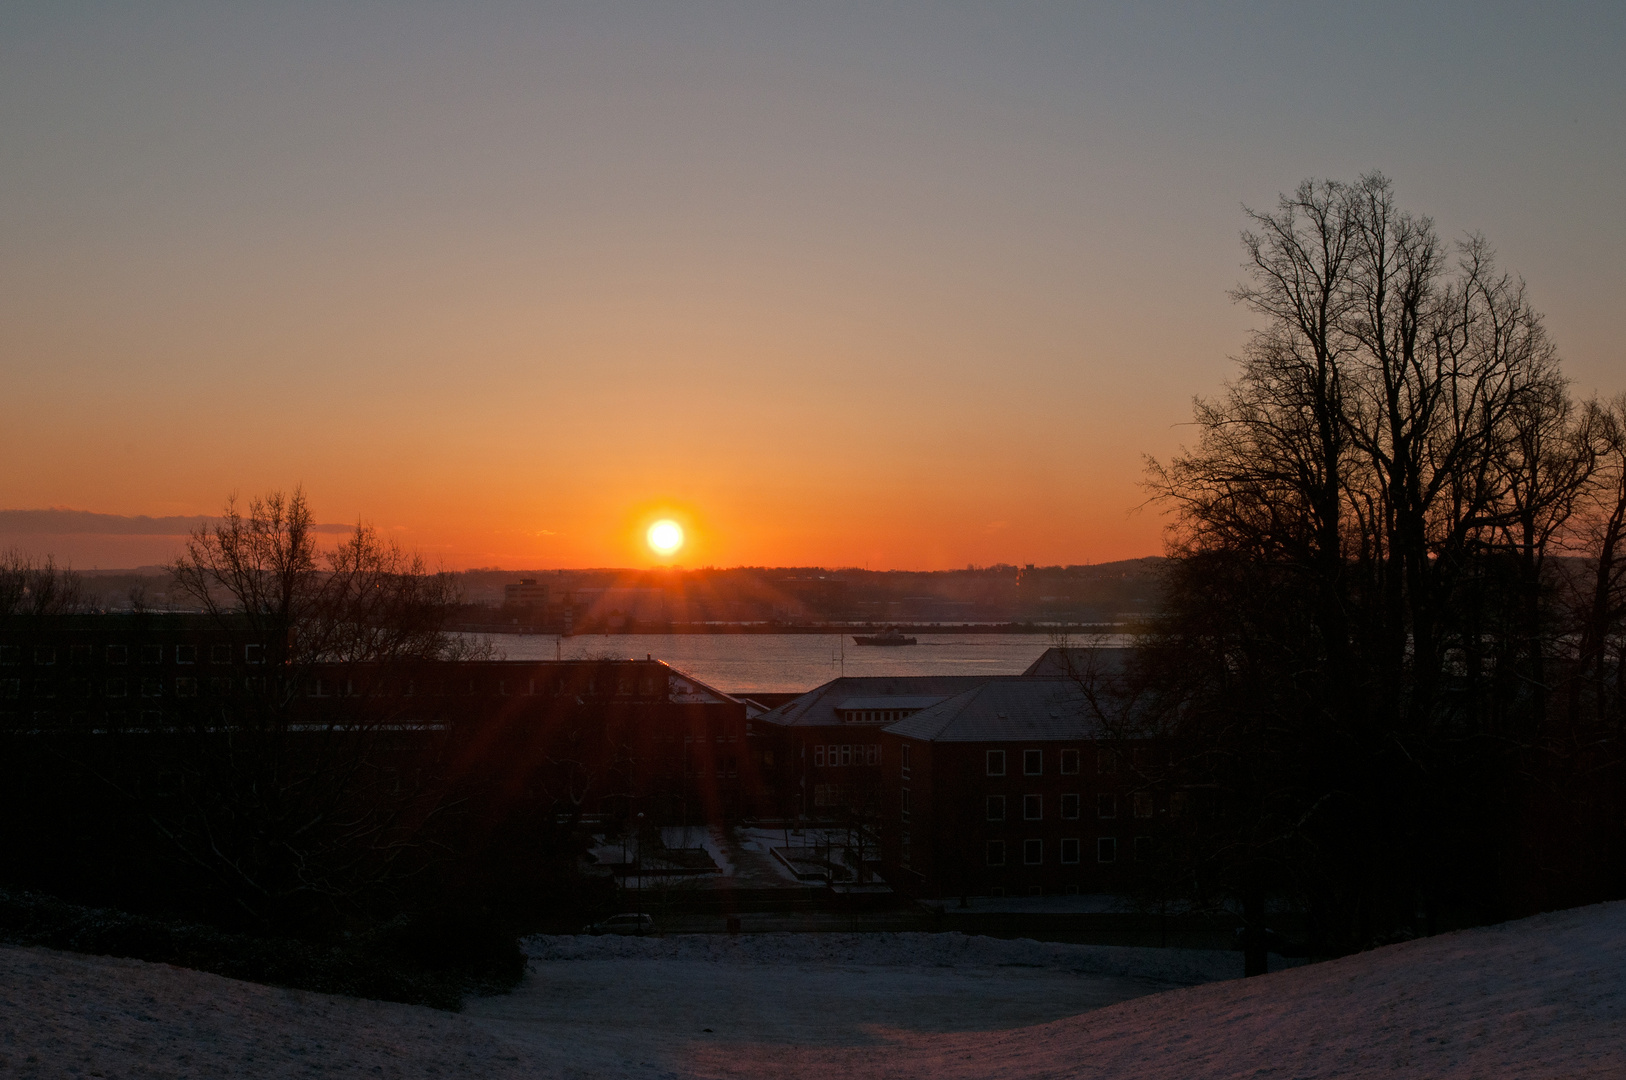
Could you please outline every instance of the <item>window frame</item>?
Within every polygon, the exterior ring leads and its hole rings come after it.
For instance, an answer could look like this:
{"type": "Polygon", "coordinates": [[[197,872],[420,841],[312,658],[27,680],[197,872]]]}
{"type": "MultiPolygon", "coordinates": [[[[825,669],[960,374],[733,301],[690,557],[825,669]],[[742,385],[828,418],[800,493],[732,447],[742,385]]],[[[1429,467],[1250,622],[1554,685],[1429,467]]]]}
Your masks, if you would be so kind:
{"type": "Polygon", "coordinates": [[[1064,775],[1078,775],[1080,771],[1080,751],[1075,748],[1072,749],[1062,749],[1059,753],[1059,774],[1064,775]]]}
{"type": "Polygon", "coordinates": [[[1116,794],[1111,792],[1102,792],[1097,794],[1097,818],[1103,820],[1113,820],[1117,818],[1117,811],[1116,794]]]}
{"type": "Polygon", "coordinates": [[[1043,749],[1023,749],[1023,776],[1043,776],[1043,749]]]}
{"type": "Polygon", "coordinates": [[[1062,793],[1060,797],[1059,815],[1062,820],[1079,820],[1081,815],[1081,796],[1077,793],[1062,793]],[[1072,809],[1069,814],[1069,805],[1072,809]]]}
{"type": "Polygon", "coordinates": [[[1117,863],[1117,837],[1097,837],[1097,862],[1104,865],[1117,863]]]}
{"type": "Polygon", "coordinates": [[[996,776],[1002,777],[1006,775],[1006,750],[987,750],[985,758],[986,775],[991,777],[996,776]]]}

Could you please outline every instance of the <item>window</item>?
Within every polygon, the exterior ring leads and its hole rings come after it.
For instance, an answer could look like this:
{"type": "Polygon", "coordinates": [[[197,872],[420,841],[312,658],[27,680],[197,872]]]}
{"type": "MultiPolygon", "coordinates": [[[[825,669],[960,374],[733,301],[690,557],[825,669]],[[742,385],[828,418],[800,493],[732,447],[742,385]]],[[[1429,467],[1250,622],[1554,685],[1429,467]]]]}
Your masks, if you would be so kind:
{"type": "Polygon", "coordinates": [[[260,664],[264,662],[264,646],[260,644],[248,644],[244,646],[244,654],[245,662],[251,664],[260,664]]]}
{"type": "Polygon", "coordinates": [[[1098,817],[1104,819],[1116,818],[1116,798],[1114,794],[1108,793],[1100,793],[1097,799],[1097,805],[1098,817]]]}
{"type": "Polygon", "coordinates": [[[991,866],[1004,866],[1006,861],[1005,844],[1002,840],[988,841],[986,847],[986,865],[991,866]]]}
{"type": "Polygon", "coordinates": [[[56,660],[56,652],[54,648],[44,647],[35,648],[34,655],[34,661],[36,665],[54,665],[56,660]]]}
{"type": "Polygon", "coordinates": [[[0,665],[9,666],[21,665],[22,651],[20,646],[12,645],[0,646],[0,665]]]}
{"type": "Polygon", "coordinates": [[[107,680],[105,690],[106,696],[114,698],[120,698],[125,697],[127,692],[126,681],[120,677],[107,680]]]}
{"type": "Polygon", "coordinates": [[[147,698],[154,698],[162,696],[162,683],[160,679],[154,678],[146,678],[141,680],[141,696],[147,698]]]}
{"type": "Polygon", "coordinates": [[[52,679],[35,679],[33,685],[33,695],[37,698],[53,698],[56,696],[55,685],[52,679]]]}
{"type": "Polygon", "coordinates": [[[232,659],[232,653],[231,646],[227,644],[216,644],[211,646],[210,657],[212,663],[221,664],[229,664],[232,659]]]}
{"type": "Polygon", "coordinates": [[[986,753],[986,771],[988,776],[1004,776],[1006,771],[1005,751],[999,750],[991,750],[986,753]]]}
{"type": "Polygon", "coordinates": [[[822,745],[817,745],[813,747],[813,766],[823,768],[825,764],[825,747],[822,745]]]}
{"type": "Polygon", "coordinates": [[[198,679],[190,677],[181,677],[176,679],[176,696],[186,698],[198,696],[198,679]]]}
{"type": "Polygon", "coordinates": [[[910,776],[910,747],[907,743],[903,743],[900,753],[901,767],[901,774],[905,777],[910,776]]]}
{"type": "Polygon", "coordinates": [[[987,796],[986,805],[986,821],[1004,821],[1006,812],[1006,801],[1003,795],[987,796]]]}
{"type": "Polygon", "coordinates": [[[1060,752],[1060,772],[1064,775],[1075,775],[1079,773],[1080,752],[1076,749],[1065,749],[1060,752]]]}
{"type": "Polygon", "coordinates": [[[1023,767],[1024,775],[1042,775],[1042,751],[1036,749],[1024,750],[1023,757],[1023,767]]]}
{"type": "Polygon", "coordinates": [[[1065,838],[1060,841],[1060,863],[1065,864],[1077,864],[1080,860],[1080,844],[1078,838],[1065,838]]]}
{"type": "Polygon", "coordinates": [[[0,697],[10,700],[19,699],[21,695],[21,680],[17,678],[11,678],[0,681],[0,697]]]}
{"type": "Polygon", "coordinates": [[[1063,819],[1074,820],[1080,818],[1080,795],[1075,794],[1063,794],[1060,798],[1060,814],[1063,819]]]}
{"type": "Polygon", "coordinates": [[[873,744],[864,747],[864,764],[871,766],[877,766],[880,762],[880,746],[873,744]]]}
{"type": "Polygon", "coordinates": [[[1117,771],[1117,752],[1109,749],[1103,749],[1098,752],[1098,771],[1102,774],[1111,774],[1117,771]]]}
{"type": "Polygon", "coordinates": [[[910,819],[910,789],[904,787],[901,791],[901,819],[906,822],[910,819]]]}
{"type": "Polygon", "coordinates": [[[1043,841],[1039,839],[1028,839],[1023,841],[1023,860],[1025,865],[1038,865],[1042,863],[1043,853],[1043,841]]]}
{"type": "Polygon", "coordinates": [[[197,661],[197,647],[194,645],[180,645],[176,647],[176,664],[195,664],[197,661]]]}
{"type": "Polygon", "coordinates": [[[1042,820],[1042,796],[1037,794],[1023,795],[1023,820],[1042,820]]]}
{"type": "Polygon", "coordinates": [[[840,764],[843,766],[848,766],[852,764],[852,745],[841,745],[840,764]]]}
{"type": "Polygon", "coordinates": [[[117,665],[121,665],[127,663],[128,653],[127,646],[121,645],[108,645],[106,652],[107,663],[117,665]]]}
{"type": "Polygon", "coordinates": [[[92,647],[89,645],[71,645],[70,656],[71,662],[76,665],[82,665],[90,663],[92,659],[92,647]]]}
{"type": "Polygon", "coordinates": [[[1153,796],[1149,793],[1135,793],[1132,798],[1132,808],[1133,816],[1138,819],[1148,819],[1154,817],[1154,807],[1153,796]]]}
{"type": "Polygon", "coordinates": [[[1107,864],[1116,862],[1117,854],[1117,839],[1112,837],[1098,838],[1097,845],[1097,854],[1099,863],[1107,864]]]}
{"type": "Polygon", "coordinates": [[[210,691],[213,696],[224,697],[230,695],[232,686],[232,680],[228,677],[215,676],[210,679],[210,691]]]}
{"type": "Polygon", "coordinates": [[[1187,810],[1189,797],[1187,792],[1180,791],[1171,793],[1169,803],[1169,813],[1171,817],[1182,817],[1187,810]]]}
{"type": "Polygon", "coordinates": [[[70,695],[76,698],[91,698],[94,694],[91,681],[83,678],[71,680],[70,687],[70,695]]]}
{"type": "Polygon", "coordinates": [[[154,664],[161,663],[163,658],[163,646],[159,645],[143,645],[141,648],[141,662],[145,664],[154,664]]]}
{"type": "Polygon", "coordinates": [[[910,866],[911,862],[911,836],[908,830],[904,830],[900,832],[900,864],[906,867],[910,866]]]}
{"type": "Polygon", "coordinates": [[[1153,848],[1153,841],[1151,836],[1136,836],[1133,840],[1133,858],[1138,861],[1150,858],[1153,848]]]}

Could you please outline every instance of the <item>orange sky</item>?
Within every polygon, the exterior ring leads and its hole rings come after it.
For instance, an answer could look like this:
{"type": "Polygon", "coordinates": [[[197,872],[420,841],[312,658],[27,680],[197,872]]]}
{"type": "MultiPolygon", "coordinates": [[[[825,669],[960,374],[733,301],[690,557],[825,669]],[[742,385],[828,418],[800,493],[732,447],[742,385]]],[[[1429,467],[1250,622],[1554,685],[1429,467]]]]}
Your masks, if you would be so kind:
{"type": "MultiPolygon", "coordinates": [[[[1626,276],[1617,255],[1626,234],[1617,185],[1626,158],[1618,20],[1574,14],[1535,21],[1426,18],[1427,62],[1350,14],[1280,20],[1268,6],[1175,19],[1133,8],[995,18],[983,7],[786,9],[562,4],[529,9],[397,5],[291,13],[17,6],[0,16],[0,459],[0,511],[60,507],[122,515],[209,514],[228,495],[303,484],[323,521],[367,520],[450,568],[649,564],[642,529],[662,510],[690,523],[682,565],[809,564],[910,568],[1101,561],[1159,551],[1160,517],[1137,511],[1142,456],[1174,450],[1193,394],[1216,391],[1249,323],[1225,296],[1238,279],[1240,204],[1266,205],[1303,177],[1386,169],[1406,206],[1435,214],[1445,235],[1482,229],[1530,283],[1581,391],[1617,389],[1626,358],[1613,327],[1626,276]]],[[[0,531],[0,545],[55,551],[84,567],[157,562],[175,548],[170,538],[0,531]]]]}

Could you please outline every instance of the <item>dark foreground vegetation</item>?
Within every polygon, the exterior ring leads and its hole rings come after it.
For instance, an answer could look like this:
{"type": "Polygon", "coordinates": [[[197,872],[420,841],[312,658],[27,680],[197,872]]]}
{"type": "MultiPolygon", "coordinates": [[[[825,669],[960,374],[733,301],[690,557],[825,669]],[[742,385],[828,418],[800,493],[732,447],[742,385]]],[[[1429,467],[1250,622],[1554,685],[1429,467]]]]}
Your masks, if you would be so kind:
{"type": "Polygon", "coordinates": [[[1173,758],[1140,765],[1148,780],[1176,781],[1189,808],[1145,885],[1156,902],[1234,903],[1248,922],[1250,968],[1259,969],[1271,904],[1307,912],[1316,953],[1338,954],[1407,936],[1626,895],[1626,418],[1626,399],[1575,401],[1522,282],[1497,269],[1485,240],[1441,241],[1429,219],[1400,210],[1387,180],[1375,174],[1351,183],[1307,182],[1270,213],[1254,213],[1244,239],[1249,277],[1234,295],[1261,320],[1225,393],[1196,403],[1197,444],[1149,470],[1150,489],[1175,515],[1162,616],[1143,653],[1137,720],[1152,717],[1173,758]]]}
{"type": "Polygon", "coordinates": [[[152,679],[139,651],[166,648],[165,617],[86,615],[76,575],[14,557],[0,567],[0,619],[13,653],[52,639],[29,632],[84,619],[127,623],[134,643],[119,652],[118,678],[91,685],[67,648],[49,647],[45,664],[31,654],[29,694],[18,700],[14,678],[5,684],[0,834],[0,937],[161,960],[279,984],[452,1007],[467,989],[511,985],[523,971],[515,936],[541,922],[598,910],[606,885],[579,877],[580,813],[561,815],[545,792],[503,791],[465,761],[449,697],[440,716],[403,712],[412,697],[359,692],[410,678],[421,665],[480,657],[442,627],[457,598],[452,584],[360,528],[329,555],[318,553],[303,497],[270,496],[198,533],[172,571],[175,584],[200,609],[181,678],[152,679]]]}

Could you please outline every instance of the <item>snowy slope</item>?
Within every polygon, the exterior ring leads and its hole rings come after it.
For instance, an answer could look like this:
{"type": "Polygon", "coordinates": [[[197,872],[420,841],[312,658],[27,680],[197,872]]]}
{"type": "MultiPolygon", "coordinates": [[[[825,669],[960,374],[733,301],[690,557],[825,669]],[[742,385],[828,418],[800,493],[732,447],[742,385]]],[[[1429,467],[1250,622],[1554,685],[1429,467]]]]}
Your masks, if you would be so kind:
{"type": "Polygon", "coordinates": [[[1626,903],[1613,903],[1409,943],[1257,979],[1231,981],[1147,997],[1049,1024],[994,1033],[924,1036],[906,1031],[876,1032],[888,1040],[887,1047],[809,1051],[783,1047],[710,1047],[699,1049],[687,1063],[690,1073],[707,1077],[825,1077],[1134,1078],[1138,1080],[1194,1080],[1227,1077],[1626,1077],[1626,903]]]}
{"type": "Polygon", "coordinates": [[[1610,904],[1417,942],[1270,976],[1125,997],[1208,977],[1223,957],[917,935],[706,938],[656,940],[540,939],[533,943],[536,971],[516,995],[474,1002],[465,1014],[275,989],[154,964],[28,949],[0,949],[0,1076],[207,1077],[643,1077],[1033,1078],[1046,1077],[1626,1077],[1626,904],[1610,904]],[[868,1002],[896,1001],[846,1040],[815,1036],[810,1000],[835,1014],[844,995],[860,1013],[868,1002]],[[1064,997],[1078,1003],[1040,1018],[1080,1013],[1040,1024],[1020,1020],[1025,1011],[1064,997]],[[697,1026],[712,1010],[725,1017],[708,1032],[697,1026]],[[752,1026],[738,1021],[749,1015],[777,1020],[752,1026]]]}

